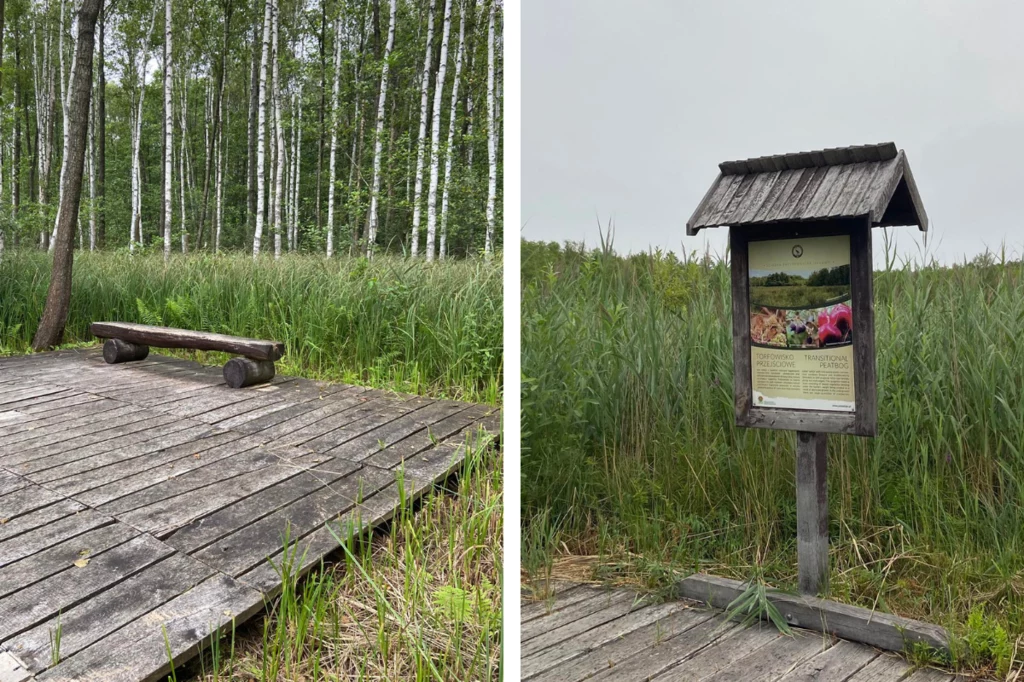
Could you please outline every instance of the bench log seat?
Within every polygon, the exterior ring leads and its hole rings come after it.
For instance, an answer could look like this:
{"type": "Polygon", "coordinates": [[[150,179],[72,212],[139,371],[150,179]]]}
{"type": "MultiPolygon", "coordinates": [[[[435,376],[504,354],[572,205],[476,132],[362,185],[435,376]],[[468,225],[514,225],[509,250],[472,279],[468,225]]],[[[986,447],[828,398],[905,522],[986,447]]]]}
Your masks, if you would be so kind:
{"type": "Polygon", "coordinates": [[[103,348],[103,357],[107,363],[112,364],[143,360],[148,356],[150,346],[226,352],[243,356],[230,359],[225,365],[223,372],[226,383],[234,389],[270,381],[275,375],[274,362],[284,356],[284,344],[280,342],[246,338],[220,334],[140,324],[115,322],[94,322],[89,329],[95,337],[106,339],[103,348]]]}

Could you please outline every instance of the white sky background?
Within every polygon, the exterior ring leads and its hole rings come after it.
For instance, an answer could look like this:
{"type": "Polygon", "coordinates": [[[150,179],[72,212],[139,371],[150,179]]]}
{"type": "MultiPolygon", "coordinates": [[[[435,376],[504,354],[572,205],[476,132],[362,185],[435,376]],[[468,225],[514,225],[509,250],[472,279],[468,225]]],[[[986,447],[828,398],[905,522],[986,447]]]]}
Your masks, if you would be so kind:
{"type": "MultiPolygon", "coordinates": [[[[888,141],[906,151],[929,218],[928,253],[947,264],[1005,244],[1016,259],[1024,252],[1024,25],[1024,2],[961,0],[758,1],[754,0],[525,0],[522,10],[522,237],[535,240],[598,243],[598,222],[615,221],[615,249],[627,253],[655,248],[724,252],[727,229],[703,230],[698,237],[685,238],[685,223],[714,179],[721,161],[771,154],[888,141]]],[[[900,254],[919,254],[920,232],[915,228],[894,228],[900,254]]],[[[881,248],[881,230],[874,230],[876,259],[881,248]]]]}

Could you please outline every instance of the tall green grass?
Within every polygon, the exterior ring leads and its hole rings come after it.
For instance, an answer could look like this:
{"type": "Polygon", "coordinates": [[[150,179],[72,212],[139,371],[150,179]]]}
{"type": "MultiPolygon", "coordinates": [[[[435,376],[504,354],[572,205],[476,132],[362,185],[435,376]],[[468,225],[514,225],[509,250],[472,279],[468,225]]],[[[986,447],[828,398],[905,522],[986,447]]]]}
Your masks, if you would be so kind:
{"type": "MultiPolygon", "coordinates": [[[[794,434],[734,427],[729,267],[720,258],[684,259],[658,252],[619,258],[608,246],[594,250],[523,242],[522,298],[522,458],[525,562],[531,571],[549,569],[555,546],[620,562],[650,577],[702,569],[744,577],[760,570],[778,586],[796,588],[794,434]]],[[[975,608],[1012,633],[1024,633],[1024,266],[990,254],[958,266],[894,263],[875,275],[879,425],[876,439],[829,436],[829,476],[832,597],[958,627],[975,608]]]]}
{"type": "MultiPolygon", "coordinates": [[[[160,255],[132,256],[125,253],[79,253],[75,258],[71,306],[64,342],[89,341],[88,325],[97,319],[141,322],[285,341],[288,350],[278,370],[317,378],[341,380],[418,393],[497,404],[500,397],[502,284],[500,259],[447,261],[430,265],[382,255],[373,260],[290,255],[276,262],[268,258],[257,261],[243,254],[178,256],[165,266],[160,255]]],[[[0,353],[26,352],[41,316],[49,283],[50,257],[34,251],[6,253],[0,264],[0,353]]]]}

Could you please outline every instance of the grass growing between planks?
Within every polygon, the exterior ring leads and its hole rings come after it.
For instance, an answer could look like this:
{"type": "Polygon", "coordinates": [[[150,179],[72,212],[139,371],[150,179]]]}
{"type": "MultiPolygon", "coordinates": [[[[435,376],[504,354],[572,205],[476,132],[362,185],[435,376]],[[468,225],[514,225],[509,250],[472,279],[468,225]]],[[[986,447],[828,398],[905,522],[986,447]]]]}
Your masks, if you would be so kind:
{"type": "MultiPolygon", "coordinates": [[[[536,576],[588,562],[590,576],[618,577],[662,587],[695,569],[743,579],[757,574],[781,589],[796,589],[794,434],[734,427],[729,266],[716,258],[678,260],[668,253],[617,257],[609,247],[595,250],[523,242],[522,384],[523,555],[526,571],[536,576]]],[[[890,262],[875,278],[879,420],[878,438],[828,437],[832,598],[945,625],[957,636],[954,666],[1007,678],[1024,654],[1024,265],[988,254],[955,267],[890,262]]]]}
{"type": "MultiPolygon", "coordinates": [[[[450,260],[429,265],[394,257],[326,259],[315,255],[288,255],[277,261],[236,254],[175,256],[166,267],[160,255],[76,252],[70,314],[64,340],[68,344],[93,341],[87,329],[92,321],[105,320],[146,323],[284,341],[288,352],[277,364],[278,372],[446,398],[499,404],[502,355],[502,260],[450,260]]],[[[34,251],[6,252],[0,263],[0,354],[27,352],[42,314],[50,275],[50,256],[34,251]]],[[[227,355],[180,353],[209,363],[223,362],[227,355]]]]}
{"type": "Polygon", "coordinates": [[[370,541],[350,541],[343,550],[343,559],[298,581],[285,560],[283,593],[261,625],[249,626],[214,644],[194,668],[203,682],[276,682],[280,680],[446,680],[493,681],[501,680],[501,577],[502,507],[500,451],[484,442],[470,450],[451,494],[428,494],[417,510],[411,502],[401,506],[387,532],[375,534],[370,541]]]}

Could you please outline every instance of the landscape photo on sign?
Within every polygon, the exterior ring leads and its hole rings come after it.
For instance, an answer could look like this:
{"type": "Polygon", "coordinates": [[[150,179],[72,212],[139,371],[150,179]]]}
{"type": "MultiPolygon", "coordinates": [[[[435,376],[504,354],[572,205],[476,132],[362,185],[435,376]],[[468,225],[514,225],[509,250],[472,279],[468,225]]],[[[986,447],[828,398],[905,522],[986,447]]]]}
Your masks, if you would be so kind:
{"type": "Polygon", "coordinates": [[[851,305],[850,260],[850,240],[848,234],[823,237],[754,241],[749,243],[749,276],[750,328],[753,405],[763,407],[849,411],[854,409],[853,376],[853,318],[851,305]]]}

